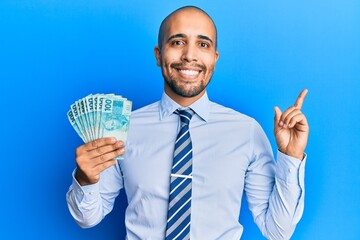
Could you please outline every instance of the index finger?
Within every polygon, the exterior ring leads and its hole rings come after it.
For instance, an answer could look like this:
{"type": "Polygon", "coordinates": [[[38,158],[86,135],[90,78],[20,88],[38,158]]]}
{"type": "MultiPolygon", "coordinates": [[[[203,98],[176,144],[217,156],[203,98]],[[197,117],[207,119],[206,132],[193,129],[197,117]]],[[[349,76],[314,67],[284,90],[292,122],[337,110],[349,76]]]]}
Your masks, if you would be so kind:
{"type": "Polygon", "coordinates": [[[295,108],[300,109],[301,109],[306,96],[308,92],[308,89],[304,89],[299,95],[294,105],[295,108]]]}
{"type": "Polygon", "coordinates": [[[89,151],[103,146],[113,144],[117,142],[116,138],[112,137],[107,137],[103,138],[100,138],[87,143],[84,145],[84,149],[87,151],[89,151]]]}

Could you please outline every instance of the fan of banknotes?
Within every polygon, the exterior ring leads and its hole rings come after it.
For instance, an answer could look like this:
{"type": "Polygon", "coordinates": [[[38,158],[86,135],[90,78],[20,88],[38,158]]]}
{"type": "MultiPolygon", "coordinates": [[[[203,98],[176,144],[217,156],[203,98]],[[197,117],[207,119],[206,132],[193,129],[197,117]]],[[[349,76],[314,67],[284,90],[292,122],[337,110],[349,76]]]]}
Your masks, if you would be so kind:
{"type": "Polygon", "coordinates": [[[71,124],[77,133],[85,143],[89,142],[96,139],[104,137],[115,137],[119,140],[126,142],[132,106],[132,102],[118,95],[112,94],[91,94],[77,101],[70,106],[70,110],[66,113],[71,124]]]}

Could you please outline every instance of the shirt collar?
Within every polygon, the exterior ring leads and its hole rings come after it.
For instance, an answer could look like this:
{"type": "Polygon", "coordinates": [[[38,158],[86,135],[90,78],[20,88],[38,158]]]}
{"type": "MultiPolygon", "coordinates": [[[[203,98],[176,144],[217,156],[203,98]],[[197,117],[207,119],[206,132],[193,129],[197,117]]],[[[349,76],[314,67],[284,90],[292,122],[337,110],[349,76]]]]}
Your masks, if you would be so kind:
{"type": "MultiPolygon", "coordinates": [[[[160,113],[160,120],[161,120],[173,114],[176,109],[183,108],[169,97],[164,91],[161,99],[160,102],[159,115],[160,113]]],[[[210,102],[208,98],[207,92],[205,92],[205,93],[202,97],[192,104],[189,107],[194,110],[197,115],[206,122],[208,121],[209,114],[210,108],[210,102]]]]}

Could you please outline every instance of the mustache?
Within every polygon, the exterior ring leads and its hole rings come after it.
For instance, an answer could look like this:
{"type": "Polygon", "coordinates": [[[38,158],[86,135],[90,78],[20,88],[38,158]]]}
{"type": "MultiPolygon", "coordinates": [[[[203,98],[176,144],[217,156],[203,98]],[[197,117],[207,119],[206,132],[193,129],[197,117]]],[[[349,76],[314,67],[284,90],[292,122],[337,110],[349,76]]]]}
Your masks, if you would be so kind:
{"type": "Polygon", "coordinates": [[[175,68],[182,68],[191,67],[189,68],[194,67],[199,68],[203,71],[206,71],[206,66],[205,66],[201,64],[196,63],[188,64],[181,62],[177,62],[179,63],[174,63],[170,64],[170,67],[175,68]]]}

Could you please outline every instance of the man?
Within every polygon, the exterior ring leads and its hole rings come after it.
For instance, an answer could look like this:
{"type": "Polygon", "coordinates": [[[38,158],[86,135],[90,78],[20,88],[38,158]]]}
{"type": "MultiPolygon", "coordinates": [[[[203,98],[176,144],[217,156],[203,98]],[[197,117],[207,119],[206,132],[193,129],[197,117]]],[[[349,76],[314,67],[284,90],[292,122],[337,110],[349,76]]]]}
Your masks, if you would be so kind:
{"type": "Polygon", "coordinates": [[[74,174],[74,179],[67,195],[67,199],[70,211],[81,227],[91,227],[100,222],[112,209],[114,201],[120,190],[125,189],[128,200],[125,223],[128,239],[240,239],[243,229],[238,221],[242,195],[245,191],[249,207],[256,223],[265,237],[272,239],[289,239],[302,215],[304,200],[304,174],[305,156],[304,152],[307,142],[309,129],[306,117],[300,112],[307,90],[302,91],[295,104],[282,113],[279,108],[275,107],[274,132],[279,151],[275,163],[270,145],[262,129],[255,120],[233,110],[209,101],[206,91],[206,87],[212,76],[219,54],[216,49],[217,43],[216,27],[211,18],[201,9],[189,6],[181,8],[173,12],[162,22],[159,32],[158,46],[154,49],[157,63],[161,68],[164,79],[164,93],[160,101],[133,112],[126,147],[122,142],[112,138],[102,138],[78,147],[76,151],[77,168],[74,174]],[[183,171],[179,173],[174,170],[182,164],[183,171]],[[114,158],[124,154],[124,160],[114,160],[114,158]]]}

